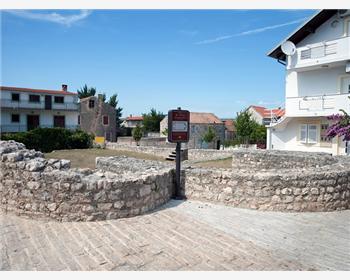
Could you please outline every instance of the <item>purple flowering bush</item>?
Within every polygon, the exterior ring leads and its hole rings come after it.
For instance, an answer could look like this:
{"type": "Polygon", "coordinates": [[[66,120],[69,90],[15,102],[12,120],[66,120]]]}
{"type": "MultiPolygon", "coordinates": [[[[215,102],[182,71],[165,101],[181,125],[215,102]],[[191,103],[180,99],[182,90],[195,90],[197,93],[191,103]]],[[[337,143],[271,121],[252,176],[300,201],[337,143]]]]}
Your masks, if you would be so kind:
{"type": "Polygon", "coordinates": [[[332,138],[336,136],[343,137],[344,137],[344,141],[350,141],[350,116],[348,113],[343,110],[340,110],[344,113],[342,114],[335,114],[331,116],[328,117],[329,120],[334,121],[333,122],[329,127],[327,131],[327,136],[332,138]]]}

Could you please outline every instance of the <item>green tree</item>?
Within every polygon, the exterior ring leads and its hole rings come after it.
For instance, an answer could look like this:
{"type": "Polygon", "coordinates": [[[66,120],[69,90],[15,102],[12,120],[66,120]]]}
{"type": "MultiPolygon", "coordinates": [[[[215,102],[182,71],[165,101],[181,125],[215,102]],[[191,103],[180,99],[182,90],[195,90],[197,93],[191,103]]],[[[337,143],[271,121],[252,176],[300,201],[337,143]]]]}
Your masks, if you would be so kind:
{"type": "Polygon", "coordinates": [[[159,112],[156,111],[156,109],[152,108],[149,114],[142,114],[143,118],[143,127],[146,132],[159,132],[160,130],[160,124],[161,120],[166,116],[163,113],[159,112]]]}
{"type": "Polygon", "coordinates": [[[266,143],[267,130],[265,126],[263,125],[261,125],[255,122],[255,126],[253,131],[251,135],[251,140],[258,144],[258,143],[263,144],[261,143],[266,143]]]}
{"type": "Polygon", "coordinates": [[[143,135],[143,132],[141,127],[139,127],[141,126],[137,124],[137,126],[133,129],[132,134],[134,140],[136,141],[137,145],[138,146],[139,146],[139,142],[141,139],[143,135]]]}
{"type": "Polygon", "coordinates": [[[244,144],[248,144],[252,137],[253,132],[255,131],[257,127],[257,123],[251,118],[251,114],[246,110],[245,110],[238,113],[237,112],[236,123],[237,136],[240,142],[244,144]]]}
{"type": "Polygon", "coordinates": [[[78,95],[79,99],[86,98],[86,97],[95,96],[96,92],[96,88],[90,87],[90,88],[85,84],[81,89],[77,90],[78,95]]]}
{"type": "Polygon", "coordinates": [[[212,127],[209,127],[206,133],[203,135],[202,140],[208,143],[210,143],[216,138],[216,134],[212,127]]]}
{"type": "Polygon", "coordinates": [[[166,136],[168,135],[168,128],[165,128],[162,132],[163,135],[166,136]]]}
{"type": "Polygon", "coordinates": [[[108,104],[116,109],[116,127],[119,128],[120,128],[121,123],[122,123],[121,119],[122,115],[122,112],[123,108],[119,107],[118,106],[118,94],[113,94],[110,98],[108,104]]]}

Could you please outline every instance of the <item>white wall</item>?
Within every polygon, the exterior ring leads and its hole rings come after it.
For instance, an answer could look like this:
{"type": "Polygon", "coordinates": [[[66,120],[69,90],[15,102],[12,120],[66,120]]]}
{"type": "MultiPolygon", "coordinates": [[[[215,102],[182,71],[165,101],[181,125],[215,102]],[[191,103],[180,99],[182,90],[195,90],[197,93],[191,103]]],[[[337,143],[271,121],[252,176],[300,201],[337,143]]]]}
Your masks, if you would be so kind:
{"type": "Polygon", "coordinates": [[[256,112],[256,110],[251,107],[249,107],[248,112],[252,114],[252,119],[256,121],[257,123],[262,124],[263,124],[263,118],[260,114],[256,112]]]}
{"type": "Polygon", "coordinates": [[[296,45],[298,47],[303,47],[309,44],[312,44],[324,41],[334,40],[339,39],[339,38],[344,36],[344,18],[337,18],[336,15],[335,15],[319,27],[317,28],[315,33],[312,33],[296,45]],[[331,23],[336,19],[338,20],[338,25],[335,27],[331,27],[331,23]]]}
{"type": "Polygon", "coordinates": [[[272,128],[270,128],[271,132],[271,141],[272,149],[277,150],[306,151],[304,152],[323,152],[337,154],[337,153],[344,154],[345,152],[345,142],[341,141],[336,138],[333,138],[331,145],[326,147],[320,144],[320,126],[321,122],[326,122],[326,118],[320,118],[292,118],[286,126],[278,125],[272,128]],[[300,143],[299,139],[300,129],[300,125],[305,123],[306,124],[317,124],[317,132],[318,138],[316,144],[308,144],[300,143]]]}

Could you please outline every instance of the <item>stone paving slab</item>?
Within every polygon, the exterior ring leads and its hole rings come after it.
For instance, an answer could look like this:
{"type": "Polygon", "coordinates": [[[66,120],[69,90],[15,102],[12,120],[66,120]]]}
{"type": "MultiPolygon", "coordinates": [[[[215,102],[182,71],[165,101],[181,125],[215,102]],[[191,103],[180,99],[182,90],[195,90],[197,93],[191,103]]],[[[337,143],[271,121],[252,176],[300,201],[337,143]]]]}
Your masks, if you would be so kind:
{"type": "Polygon", "coordinates": [[[10,214],[0,213],[0,270],[325,270],[349,270],[350,237],[349,232],[350,211],[323,213],[297,213],[299,214],[254,211],[191,201],[182,202],[171,201],[163,207],[149,214],[131,218],[93,222],[58,222],[39,220],[32,220],[10,214]]]}

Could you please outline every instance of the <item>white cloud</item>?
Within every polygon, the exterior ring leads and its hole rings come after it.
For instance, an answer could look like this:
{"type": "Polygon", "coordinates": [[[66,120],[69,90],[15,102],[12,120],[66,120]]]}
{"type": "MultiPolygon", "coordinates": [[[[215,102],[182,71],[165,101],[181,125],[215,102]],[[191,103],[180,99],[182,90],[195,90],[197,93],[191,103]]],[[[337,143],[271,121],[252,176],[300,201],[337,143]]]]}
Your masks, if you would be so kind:
{"type": "Polygon", "coordinates": [[[280,24],[268,26],[260,28],[250,30],[234,34],[227,35],[218,37],[211,39],[204,40],[194,43],[199,45],[204,44],[209,44],[214,43],[225,40],[230,39],[234,37],[236,37],[254,34],[264,32],[268,30],[270,30],[282,27],[299,23],[304,21],[308,18],[303,18],[296,20],[280,24]]]}
{"type": "Polygon", "coordinates": [[[190,36],[194,36],[198,34],[199,32],[196,30],[179,30],[178,32],[185,35],[190,36]]]}
{"type": "Polygon", "coordinates": [[[4,11],[10,13],[13,15],[24,18],[38,20],[47,21],[56,23],[61,24],[66,26],[70,26],[75,23],[84,19],[90,15],[92,11],[86,10],[80,10],[78,14],[67,15],[63,15],[55,12],[47,13],[37,12],[26,10],[6,10],[4,11]]]}

